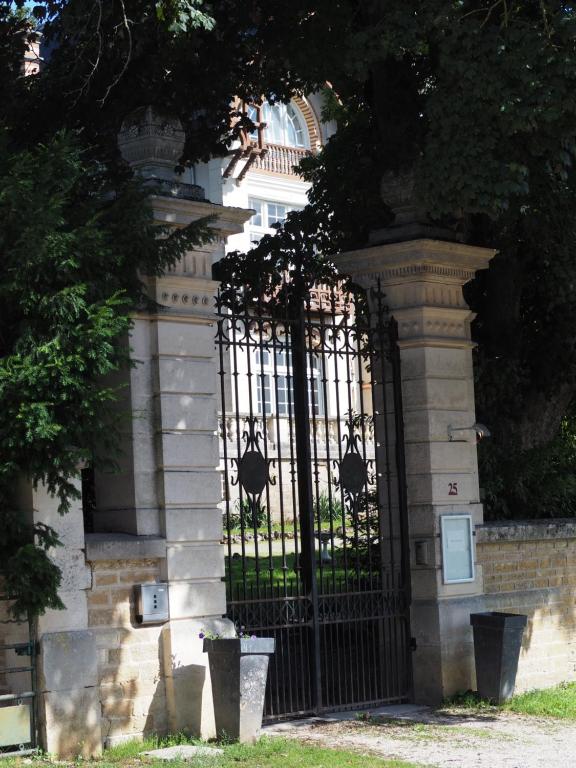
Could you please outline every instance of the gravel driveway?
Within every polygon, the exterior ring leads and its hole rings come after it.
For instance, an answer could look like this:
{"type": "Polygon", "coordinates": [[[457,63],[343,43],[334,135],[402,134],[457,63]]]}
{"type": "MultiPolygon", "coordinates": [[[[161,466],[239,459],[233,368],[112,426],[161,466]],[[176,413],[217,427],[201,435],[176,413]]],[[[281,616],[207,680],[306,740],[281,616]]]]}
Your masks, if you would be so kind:
{"type": "Polygon", "coordinates": [[[456,709],[435,710],[412,706],[378,709],[367,715],[330,716],[274,725],[265,729],[270,735],[276,734],[333,747],[339,747],[363,751],[389,758],[399,758],[422,765],[437,768],[576,768],[576,723],[488,711],[468,713],[456,709]]]}

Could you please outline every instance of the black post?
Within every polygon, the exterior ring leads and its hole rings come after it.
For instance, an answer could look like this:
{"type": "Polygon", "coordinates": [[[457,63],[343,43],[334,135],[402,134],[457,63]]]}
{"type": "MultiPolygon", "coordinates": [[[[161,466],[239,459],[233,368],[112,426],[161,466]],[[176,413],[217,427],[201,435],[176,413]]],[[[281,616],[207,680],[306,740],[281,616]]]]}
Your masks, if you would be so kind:
{"type": "Polygon", "coordinates": [[[296,290],[292,310],[291,335],[294,399],[294,417],[297,472],[298,504],[301,546],[300,559],[300,572],[305,593],[310,597],[312,608],[313,657],[312,662],[312,692],[315,712],[321,711],[322,703],[320,653],[320,640],[317,579],[316,570],[316,550],[314,538],[314,501],[312,484],[310,438],[310,428],[307,373],[307,352],[303,292],[296,290]]]}
{"type": "Polygon", "coordinates": [[[37,620],[28,613],[29,641],[29,645],[31,672],[31,683],[33,695],[30,706],[31,714],[30,730],[31,742],[33,748],[38,747],[38,716],[40,704],[38,698],[38,672],[37,657],[39,648],[38,645],[37,620]]]}

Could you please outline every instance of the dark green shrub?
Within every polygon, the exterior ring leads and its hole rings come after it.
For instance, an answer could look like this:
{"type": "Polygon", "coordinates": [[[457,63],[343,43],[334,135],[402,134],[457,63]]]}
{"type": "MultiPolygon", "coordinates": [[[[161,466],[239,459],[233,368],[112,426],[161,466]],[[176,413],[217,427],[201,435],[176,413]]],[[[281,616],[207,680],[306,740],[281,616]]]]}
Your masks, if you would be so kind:
{"type": "Polygon", "coordinates": [[[330,498],[328,494],[323,491],[318,497],[315,506],[315,518],[321,522],[330,523],[341,523],[343,511],[341,501],[333,496],[330,498]]]}
{"type": "Polygon", "coordinates": [[[267,522],[267,511],[265,506],[258,502],[250,502],[247,498],[241,501],[237,499],[234,505],[234,511],[231,511],[229,515],[231,529],[236,528],[240,529],[243,525],[245,529],[251,529],[263,527],[267,522]]]}

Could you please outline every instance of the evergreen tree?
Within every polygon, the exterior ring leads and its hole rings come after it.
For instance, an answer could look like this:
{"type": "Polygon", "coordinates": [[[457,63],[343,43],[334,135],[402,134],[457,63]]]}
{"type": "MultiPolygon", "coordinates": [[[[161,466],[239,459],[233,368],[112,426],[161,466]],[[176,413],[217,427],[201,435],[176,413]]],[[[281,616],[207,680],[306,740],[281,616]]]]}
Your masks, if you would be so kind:
{"type": "Polygon", "coordinates": [[[0,136],[0,527],[0,560],[8,593],[14,598],[13,611],[18,615],[41,613],[47,607],[61,606],[56,593],[61,575],[46,551],[59,543],[54,531],[41,524],[33,525],[18,513],[15,492],[20,477],[43,483],[58,499],[61,513],[65,513],[78,493],[73,482],[82,463],[89,461],[105,466],[117,456],[118,416],[109,409],[118,392],[105,384],[107,374],[129,365],[125,341],[131,323],[130,315],[147,302],[138,274],[159,275],[189,249],[210,238],[205,220],[170,233],[154,224],[145,191],[133,181],[112,184],[104,167],[86,158],[72,136],[62,133],[34,150],[12,151],[6,130],[0,136]]]}

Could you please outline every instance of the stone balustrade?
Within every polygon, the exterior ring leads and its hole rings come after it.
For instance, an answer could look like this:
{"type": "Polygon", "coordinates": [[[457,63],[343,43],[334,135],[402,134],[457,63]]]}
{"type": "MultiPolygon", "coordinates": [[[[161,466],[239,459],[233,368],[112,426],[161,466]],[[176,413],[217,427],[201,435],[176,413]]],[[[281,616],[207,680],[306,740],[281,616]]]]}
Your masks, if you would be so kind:
{"type": "Polygon", "coordinates": [[[262,155],[256,156],[253,166],[254,170],[263,170],[278,174],[297,175],[294,170],[294,166],[297,166],[303,158],[311,154],[310,150],[282,145],[274,144],[266,144],[266,152],[262,155]]]}
{"type": "MultiPolygon", "coordinates": [[[[311,441],[315,441],[319,448],[324,448],[326,442],[337,452],[338,444],[347,433],[345,423],[342,419],[318,417],[317,419],[310,419],[311,441]]],[[[267,447],[271,450],[277,448],[279,441],[281,447],[290,446],[290,429],[294,440],[294,423],[287,417],[277,419],[271,416],[257,419],[256,430],[266,437],[267,447]],[[278,440],[278,424],[280,433],[280,440],[278,440]]],[[[244,429],[244,417],[240,416],[240,421],[234,416],[227,414],[224,418],[220,417],[219,427],[221,436],[226,439],[229,451],[236,446],[239,438],[238,431],[240,431],[240,445],[242,445],[242,433],[244,429]]]]}

